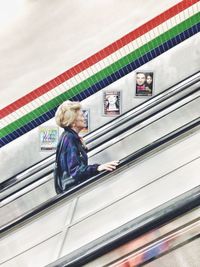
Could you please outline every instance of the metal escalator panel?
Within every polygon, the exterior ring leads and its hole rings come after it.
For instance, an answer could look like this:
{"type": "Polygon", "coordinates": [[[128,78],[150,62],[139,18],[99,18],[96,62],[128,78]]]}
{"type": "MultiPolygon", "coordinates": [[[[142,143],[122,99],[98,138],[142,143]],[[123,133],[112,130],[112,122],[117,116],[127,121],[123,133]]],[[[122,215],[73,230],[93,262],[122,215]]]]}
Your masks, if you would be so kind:
{"type": "MultiPolygon", "coordinates": [[[[199,128],[195,131],[191,131],[182,137],[178,136],[173,142],[167,143],[149,156],[136,161],[130,162],[117,170],[83,187],[78,191],[62,197],[52,205],[43,209],[27,220],[22,222],[11,229],[2,234],[0,241],[1,257],[1,263],[10,264],[16,262],[23,262],[27,259],[34,259],[35,266],[44,266],[53,262],[69,256],[79,250],[83,250],[89,244],[91,244],[90,249],[95,247],[93,243],[100,239],[105,241],[105,236],[115,230],[119,233],[118,228],[124,226],[128,231],[126,224],[133,220],[136,228],[144,222],[143,215],[151,220],[152,216],[147,216],[153,210],[161,207],[170,201],[169,210],[176,204],[175,199],[186,194],[191,190],[197,190],[191,193],[193,197],[199,194],[199,181],[200,151],[198,147],[200,133],[199,128]],[[8,251],[7,247],[12,247],[8,251]]],[[[182,204],[182,198],[178,201],[182,204]]]]}

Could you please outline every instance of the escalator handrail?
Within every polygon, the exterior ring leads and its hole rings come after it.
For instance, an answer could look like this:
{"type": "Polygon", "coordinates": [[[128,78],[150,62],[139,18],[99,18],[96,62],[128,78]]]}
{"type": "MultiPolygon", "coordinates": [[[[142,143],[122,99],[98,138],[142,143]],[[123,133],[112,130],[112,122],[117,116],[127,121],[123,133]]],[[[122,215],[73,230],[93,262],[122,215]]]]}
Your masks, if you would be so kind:
{"type": "MultiPolygon", "coordinates": [[[[131,110],[124,113],[120,116],[102,126],[88,134],[84,138],[87,144],[88,144],[105,134],[111,131],[123,123],[138,116],[146,111],[151,108],[159,104],[182,91],[192,85],[200,81],[200,71],[199,71],[183,80],[175,85],[170,87],[164,91],[158,94],[152,98],[146,101],[135,107],[131,110]],[[90,137],[94,135],[95,137],[90,137]]],[[[4,181],[0,184],[0,192],[1,192],[27,178],[42,169],[54,163],[55,159],[55,152],[53,154],[29,167],[16,175],[9,178],[4,181]]]]}
{"type": "MultiPolygon", "coordinates": [[[[60,201],[72,195],[77,193],[83,188],[108,175],[111,172],[105,171],[100,174],[91,178],[76,186],[68,191],[58,195],[48,200],[44,203],[41,204],[37,207],[21,216],[21,217],[17,218],[9,223],[0,227],[0,234],[4,233],[16,226],[27,220],[28,220],[37,214],[54,205],[60,201]]],[[[120,171],[121,168],[139,159],[143,156],[163,145],[192,130],[196,130],[196,128],[200,126],[200,118],[197,118],[189,123],[162,137],[150,144],[140,149],[129,156],[121,160],[119,166],[113,173],[120,171]]]]}

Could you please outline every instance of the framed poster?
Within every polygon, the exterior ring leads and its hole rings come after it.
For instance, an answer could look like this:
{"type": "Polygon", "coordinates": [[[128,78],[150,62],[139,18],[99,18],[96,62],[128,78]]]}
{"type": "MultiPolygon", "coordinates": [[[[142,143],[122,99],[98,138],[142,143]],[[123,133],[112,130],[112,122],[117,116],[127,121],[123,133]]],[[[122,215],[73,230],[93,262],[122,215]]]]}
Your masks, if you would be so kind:
{"type": "Polygon", "coordinates": [[[39,127],[39,133],[40,145],[40,149],[41,151],[45,151],[56,150],[57,145],[59,137],[59,128],[55,126],[43,126],[39,127]]]}
{"type": "Polygon", "coordinates": [[[136,76],[135,95],[138,96],[152,96],[153,94],[153,86],[154,82],[153,78],[154,78],[153,72],[149,72],[139,71],[141,72],[136,72],[136,76]]]}
{"type": "Polygon", "coordinates": [[[90,124],[89,126],[90,122],[90,114],[89,109],[82,109],[82,110],[84,117],[86,125],[86,127],[79,132],[79,134],[81,137],[89,133],[90,129],[90,124]]]}
{"type": "Polygon", "coordinates": [[[116,116],[121,114],[121,92],[119,91],[107,91],[103,92],[103,114],[106,116],[116,116]]]}

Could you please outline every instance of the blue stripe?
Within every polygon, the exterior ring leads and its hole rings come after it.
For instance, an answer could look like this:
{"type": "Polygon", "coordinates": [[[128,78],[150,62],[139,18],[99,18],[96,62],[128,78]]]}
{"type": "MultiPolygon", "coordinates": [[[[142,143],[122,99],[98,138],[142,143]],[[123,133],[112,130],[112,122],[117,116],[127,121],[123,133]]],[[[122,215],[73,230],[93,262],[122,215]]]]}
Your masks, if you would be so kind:
{"type": "MultiPolygon", "coordinates": [[[[81,101],[91,95],[99,91],[109,85],[128,74],[141,66],[167,51],[175,46],[199,32],[200,32],[200,23],[197,24],[188,29],[154,49],[144,55],[136,60],[130,63],[121,69],[90,87],[79,94],[71,98],[70,100],[75,101],[81,101]]],[[[0,147],[5,145],[14,140],[20,136],[26,133],[45,122],[54,117],[57,107],[56,107],[30,122],[4,137],[0,139],[0,147]]]]}

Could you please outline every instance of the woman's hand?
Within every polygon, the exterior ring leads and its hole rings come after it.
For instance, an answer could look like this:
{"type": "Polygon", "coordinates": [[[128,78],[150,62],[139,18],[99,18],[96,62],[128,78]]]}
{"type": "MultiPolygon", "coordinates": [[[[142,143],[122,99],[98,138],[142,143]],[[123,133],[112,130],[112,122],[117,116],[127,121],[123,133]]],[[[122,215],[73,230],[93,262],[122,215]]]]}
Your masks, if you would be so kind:
{"type": "Polygon", "coordinates": [[[116,167],[119,163],[119,161],[111,161],[113,162],[109,162],[98,166],[97,170],[100,172],[105,170],[110,171],[112,171],[116,169],[116,167]]]}

